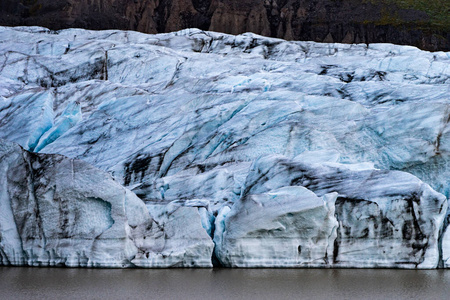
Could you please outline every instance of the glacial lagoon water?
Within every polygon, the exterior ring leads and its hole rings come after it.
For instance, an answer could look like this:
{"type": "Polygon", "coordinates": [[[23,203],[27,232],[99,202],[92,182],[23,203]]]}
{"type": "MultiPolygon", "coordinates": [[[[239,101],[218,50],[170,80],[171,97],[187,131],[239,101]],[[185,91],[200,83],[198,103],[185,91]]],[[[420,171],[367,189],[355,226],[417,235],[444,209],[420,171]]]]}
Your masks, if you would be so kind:
{"type": "Polygon", "coordinates": [[[0,267],[0,299],[274,299],[278,300],[283,299],[448,299],[450,295],[450,271],[440,270],[346,269],[81,269],[59,268],[22,268],[0,267]]]}

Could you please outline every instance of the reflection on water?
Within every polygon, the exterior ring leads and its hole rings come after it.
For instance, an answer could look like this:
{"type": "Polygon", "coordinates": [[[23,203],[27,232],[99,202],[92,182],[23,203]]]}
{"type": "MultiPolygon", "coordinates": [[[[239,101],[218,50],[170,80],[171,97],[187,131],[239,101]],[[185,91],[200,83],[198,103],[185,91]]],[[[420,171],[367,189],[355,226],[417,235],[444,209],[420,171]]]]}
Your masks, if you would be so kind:
{"type": "Polygon", "coordinates": [[[308,269],[125,269],[78,269],[56,268],[16,268],[0,267],[0,299],[204,299],[376,299],[448,299],[450,288],[450,270],[428,270],[424,271],[410,270],[402,270],[308,269]]]}

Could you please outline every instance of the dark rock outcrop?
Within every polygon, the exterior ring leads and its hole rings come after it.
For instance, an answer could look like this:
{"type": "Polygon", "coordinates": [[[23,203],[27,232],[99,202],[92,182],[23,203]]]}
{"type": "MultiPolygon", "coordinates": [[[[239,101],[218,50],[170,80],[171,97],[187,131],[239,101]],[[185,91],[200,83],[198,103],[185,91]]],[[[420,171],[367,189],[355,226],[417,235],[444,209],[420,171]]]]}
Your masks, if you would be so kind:
{"type": "Polygon", "coordinates": [[[0,25],[14,26],[21,25],[37,25],[55,29],[78,27],[93,29],[112,29],[135,30],[148,33],[160,33],[195,27],[202,29],[237,34],[250,31],[259,34],[291,40],[311,40],[321,42],[366,43],[378,43],[382,42],[413,45],[426,50],[450,51],[450,31],[445,13],[449,8],[445,2],[438,1],[439,5],[435,10],[442,11],[443,19],[431,11],[408,1],[384,0],[309,0],[188,0],[184,1],[170,0],[83,0],[79,1],[69,0],[2,0],[0,4],[0,25]]]}

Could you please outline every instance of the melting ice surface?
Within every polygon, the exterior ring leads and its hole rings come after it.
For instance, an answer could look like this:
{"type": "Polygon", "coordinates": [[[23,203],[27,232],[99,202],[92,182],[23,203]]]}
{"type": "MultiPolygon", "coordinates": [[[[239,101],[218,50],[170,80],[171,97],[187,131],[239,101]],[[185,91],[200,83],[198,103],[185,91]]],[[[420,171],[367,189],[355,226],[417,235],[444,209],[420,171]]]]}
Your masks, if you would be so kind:
{"type": "Polygon", "coordinates": [[[0,257],[3,264],[160,267],[175,266],[211,266],[212,260],[225,266],[338,267],[377,267],[432,268],[450,265],[450,232],[447,228],[447,199],[450,193],[450,53],[422,51],[413,47],[387,44],[355,45],[289,42],[248,33],[236,36],[191,29],[173,33],[153,35],[124,31],[93,31],[70,29],[56,32],[38,27],[1,28],[0,33],[0,137],[3,141],[0,183],[1,207],[13,207],[0,215],[0,257]],[[73,200],[89,197],[93,209],[106,201],[114,209],[139,207],[139,218],[125,213],[120,216],[98,210],[99,219],[112,220],[124,226],[121,232],[100,224],[89,231],[81,225],[61,232],[56,229],[65,223],[90,224],[92,217],[73,200]],[[57,165],[60,171],[51,171],[54,165],[36,165],[35,161],[50,159],[48,154],[61,154],[69,158],[82,160],[92,179],[73,185],[54,178],[70,164],[57,165]],[[108,172],[133,201],[108,201],[109,194],[101,194],[108,172]],[[92,242],[82,244],[87,249],[95,244],[95,250],[76,254],[76,245],[87,233],[92,242]],[[25,222],[24,213],[37,210],[40,216],[25,222]],[[19,144],[26,150],[41,153],[36,157],[12,145],[5,140],[19,144]],[[81,212],[65,222],[64,216],[73,209],[81,212]],[[19,206],[17,190],[27,191],[25,198],[19,206]],[[145,216],[136,201],[144,201],[147,211],[145,216]],[[92,185],[100,187],[96,196],[82,196],[92,193],[92,185]],[[13,176],[11,172],[18,168],[24,171],[13,176]],[[111,256],[112,249],[121,254],[111,256]]]}

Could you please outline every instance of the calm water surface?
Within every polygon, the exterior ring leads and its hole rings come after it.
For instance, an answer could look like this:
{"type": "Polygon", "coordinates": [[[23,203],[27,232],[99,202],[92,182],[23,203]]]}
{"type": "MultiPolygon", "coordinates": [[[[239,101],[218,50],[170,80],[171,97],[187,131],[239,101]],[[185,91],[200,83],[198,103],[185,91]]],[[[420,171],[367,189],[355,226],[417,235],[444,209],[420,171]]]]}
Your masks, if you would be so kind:
{"type": "Polygon", "coordinates": [[[157,270],[137,269],[77,269],[55,268],[18,268],[0,267],[0,299],[277,299],[444,299],[450,299],[450,270],[428,270],[424,271],[408,270],[365,270],[343,269],[334,270],[314,269],[166,269],[157,270]]]}

